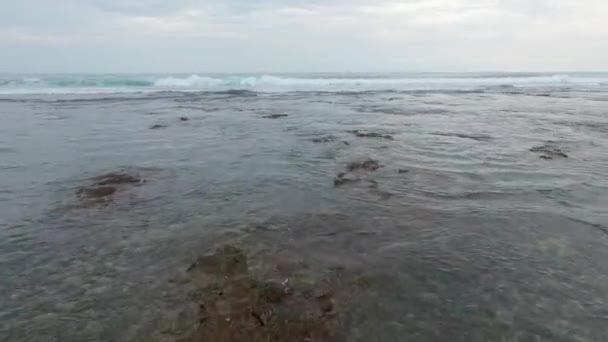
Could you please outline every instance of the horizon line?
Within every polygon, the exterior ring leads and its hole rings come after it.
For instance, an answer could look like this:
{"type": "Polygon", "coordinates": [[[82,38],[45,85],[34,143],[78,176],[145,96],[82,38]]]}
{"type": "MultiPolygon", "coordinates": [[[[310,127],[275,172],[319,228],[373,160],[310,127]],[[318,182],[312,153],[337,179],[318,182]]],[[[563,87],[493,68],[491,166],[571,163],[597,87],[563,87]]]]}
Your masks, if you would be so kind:
{"type": "Polygon", "coordinates": [[[495,70],[491,71],[144,71],[140,72],[118,71],[107,72],[89,71],[68,71],[64,72],[58,71],[34,71],[30,72],[18,71],[0,71],[1,75],[103,75],[284,75],[305,74],[309,75],[320,74],[558,74],[577,73],[581,74],[604,73],[608,73],[608,70],[563,70],[541,71],[521,70],[523,71],[508,71],[495,70]]]}

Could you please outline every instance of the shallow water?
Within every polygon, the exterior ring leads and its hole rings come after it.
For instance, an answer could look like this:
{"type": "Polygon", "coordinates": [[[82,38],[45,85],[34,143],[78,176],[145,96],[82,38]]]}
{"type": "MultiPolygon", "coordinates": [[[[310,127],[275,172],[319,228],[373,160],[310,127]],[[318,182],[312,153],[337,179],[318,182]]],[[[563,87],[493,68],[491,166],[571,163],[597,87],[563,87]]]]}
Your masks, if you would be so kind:
{"type": "Polygon", "coordinates": [[[272,268],[286,262],[316,280],[337,269],[344,270],[348,281],[365,282],[365,289],[348,290],[340,310],[343,320],[343,333],[349,341],[608,341],[608,264],[608,85],[564,84],[489,86],[477,83],[429,89],[361,89],[310,91],[177,91],[99,94],[48,94],[0,95],[0,268],[0,341],[109,341],[152,340],[161,331],[158,322],[188,303],[187,290],[179,276],[196,258],[222,243],[236,243],[260,263],[272,268]],[[74,192],[96,176],[116,170],[139,173],[147,182],[120,191],[107,206],[83,207],[74,192]],[[377,159],[383,168],[352,175],[361,181],[334,187],[334,179],[351,162],[377,159]],[[547,144],[569,155],[546,160],[529,149],[547,144]],[[354,130],[391,135],[393,139],[355,136],[354,130]],[[276,112],[289,115],[275,119],[263,118],[276,112]],[[150,130],[157,123],[168,127],[150,130]]]}

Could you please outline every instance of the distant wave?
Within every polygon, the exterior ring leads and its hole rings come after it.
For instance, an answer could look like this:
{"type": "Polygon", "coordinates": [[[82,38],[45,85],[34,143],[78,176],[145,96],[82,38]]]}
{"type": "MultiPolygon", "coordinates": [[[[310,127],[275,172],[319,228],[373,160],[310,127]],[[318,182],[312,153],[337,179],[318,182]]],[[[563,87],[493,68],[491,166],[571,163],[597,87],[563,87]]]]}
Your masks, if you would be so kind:
{"type": "Polygon", "coordinates": [[[92,75],[80,76],[72,75],[12,77],[0,76],[0,94],[95,93],[171,91],[223,91],[231,89],[259,91],[344,91],[441,89],[457,87],[461,89],[485,87],[521,87],[534,86],[561,87],[581,85],[592,86],[601,86],[608,83],[608,74],[587,75],[511,74],[411,74],[407,75],[393,74],[333,74],[321,76],[312,74],[293,76],[259,75],[255,76],[214,76],[194,75],[186,76],[92,75]]]}
{"type": "Polygon", "coordinates": [[[225,82],[221,79],[214,78],[208,77],[204,77],[196,75],[194,75],[184,78],[179,78],[171,77],[163,78],[156,80],[152,85],[156,87],[169,88],[181,88],[204,87],[217,86],[221,85],[225,82]]]}
{"type": "Polygon", "coordinates": [[[148,80],[132,78],[84,78],[62,77],[36,78],[31,78],[12,79],[6,79],[0,80],[0,89],[9,87],[34,88],[100,88],[123,87],[147,87],[152,86],[155,84],[148,80]]]}
{"type": "Polygon", "coordinates": [[[154,82],[154,86],[168,88],[176,87],[189,88],[221,86],[238,86],[245,87],[268,86],[332,86],[399,85],[446,84],[513,85],[538,84],[542,83],[551,84],[567,83],[571,81],[576,82],[581,81],[566,75],[560,75],[529,77],[472,77],[436,78],[336,78],[332,77],[324,78],[302,78],[271,76],[267,75],[250,77],[239,77],[235,76],[220,78],[203,77],[196,75],[183,78],[166,77],[154,82]]]}

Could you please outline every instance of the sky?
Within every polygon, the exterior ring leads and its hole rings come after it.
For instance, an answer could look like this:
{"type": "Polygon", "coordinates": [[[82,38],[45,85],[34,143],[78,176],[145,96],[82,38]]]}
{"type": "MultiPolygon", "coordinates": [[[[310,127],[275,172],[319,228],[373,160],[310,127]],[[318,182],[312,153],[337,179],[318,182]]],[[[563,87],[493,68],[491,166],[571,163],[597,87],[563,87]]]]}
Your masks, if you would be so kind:
{"type": "Polygon", "coordinates": [[[114,73],[119,72],[305,72],[472,71],[608,71],[608,1],[602,0],[266,0],[0,0],[0,71],[21,73],[68,72],[114,73]]]}

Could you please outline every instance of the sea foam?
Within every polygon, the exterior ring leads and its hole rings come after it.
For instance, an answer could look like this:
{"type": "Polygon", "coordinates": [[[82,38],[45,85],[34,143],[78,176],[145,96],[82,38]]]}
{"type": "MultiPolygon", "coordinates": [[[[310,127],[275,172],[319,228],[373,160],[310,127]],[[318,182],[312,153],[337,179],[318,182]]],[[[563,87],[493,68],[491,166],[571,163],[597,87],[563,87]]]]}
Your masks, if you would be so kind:
{"type": "Polygon", "coordinates": [[[11,76],[0,76],[0,94],[106,93],[123,92],[188,91],[208,91],[245,90],[261,92],[302,91],[380,91],[385,90],[398,91],[456,89],[481,89],[487,87],[520,87],[541,86],[563,88],[571,86],[604,87],[608,84],[608,74],[514,74],[510,73],[474,74],[428,74],[422,73],[400,74],[363,74],[309,74],[287,75],[172,75],[55,75],[49,76],[31,75],[19,77],[11,76]]]}

